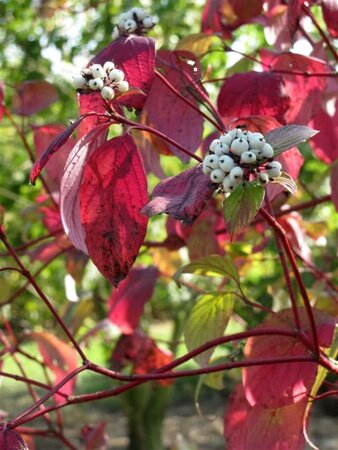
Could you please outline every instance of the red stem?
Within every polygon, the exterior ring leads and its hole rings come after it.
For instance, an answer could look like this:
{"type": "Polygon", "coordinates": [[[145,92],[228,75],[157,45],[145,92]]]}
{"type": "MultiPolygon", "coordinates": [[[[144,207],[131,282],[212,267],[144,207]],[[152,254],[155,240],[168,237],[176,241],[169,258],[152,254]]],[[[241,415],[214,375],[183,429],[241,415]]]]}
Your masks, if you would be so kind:
{"type": "Polygon", "coordinates": [[[265,209],[261,208],[260,213],[266,220],[273,229],[280,235],[282,244],[285,251],[287,255],[297,281],[301,295],[303,299],[304,305],[308,315],[309,320],[312,333],[314,348],[314,350],[318,356],[320,352],[317,330],[315,321],[310,301],[304,284],[299,271],[294,255],[289,242],[287,238],[284,230],[274,217],[269,214],[265,209]]]}
{"type": "Polygon", "coordinates": [[[56,310],[47,297],[36,282],[34,278],[21,262],[15,251],[8,241],[6,235],[0,227],[0,238],[3,242],[10,254],[14,259],[24,275],[34,288],[38,295],[48,308],[67,336],[70,341],[73,345],[81,357],[83,361],[86,361],[87,359],[84,353],[70,331],[64,322],[59,315],[56,310]]]}
{"type": "MultiPolygon", "coordinates": [[[[0,375],[7,378],[11,378],[17,381],[21,381],[27,384],[34,385],[40,388],[47,390],[51,389],[51,386],[29,378],[24,376],[17,375],[2,371],[0,371],[0,375]]],[[[62,392],[58,392],[59,395],[65,398],[69,397],[68,396],[62,392]]]]}

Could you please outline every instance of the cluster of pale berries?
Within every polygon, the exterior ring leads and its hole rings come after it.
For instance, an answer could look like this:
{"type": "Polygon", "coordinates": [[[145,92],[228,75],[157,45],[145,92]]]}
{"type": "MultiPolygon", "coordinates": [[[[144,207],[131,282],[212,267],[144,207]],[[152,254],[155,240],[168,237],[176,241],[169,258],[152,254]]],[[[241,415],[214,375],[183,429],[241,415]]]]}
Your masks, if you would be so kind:
{"type": "Polygon", "coordinates": [[[112,37],[114,39],[120,36],[133,33],[138,34],[143,34],[153,28],[158,22],[158,17],[149,15],[146,11],[141,8],[135,7],[130,10],[121,14],[118,19],[118,23],[114,26],[112,37]]]}
{"type": "Polygon", "coordinates": [[[99,64],[94,64],[88,68],[83,69],[80,74],[73,77],[73,84],[76,89],[87,92],[94,91],[100,91],[102,98],[108,100],[112,100],[115,96],[116,93],[126,93],[129,89],[129,83],[124,79],[125,75],[123,71],[116,68],[114,63],[111,61],[106,61],[103,66],[99,64]]]}
{"type": "Polygon", "coordinates": [[[252,175],[256,177],[263,184],[273,180],[281,175],[282,167],[279,162],[273,160],[274,155],[274,151],[271,145],[265,141],[264,136],[260,133],[243,130],[236,128],[220,136],[220,138],[212,141],[209,147],[209,154],[203,159],[203,170],[204,174],[208,175],[213,183],[221,185],[221,189],[226,193],[230,193],[240,184],[249,180],[252,175]]]}

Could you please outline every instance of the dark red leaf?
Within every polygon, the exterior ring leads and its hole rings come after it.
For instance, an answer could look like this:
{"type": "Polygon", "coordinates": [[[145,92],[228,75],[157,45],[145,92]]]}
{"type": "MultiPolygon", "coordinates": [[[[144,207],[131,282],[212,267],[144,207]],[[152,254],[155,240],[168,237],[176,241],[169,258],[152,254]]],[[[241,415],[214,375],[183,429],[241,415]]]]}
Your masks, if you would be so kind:
{"type": "Polygon", "coordinates": [[[115,286],[125,277],[132,266],[145,237],[147,225],[147,219],[140,211],[147,201],[147,182],[141,157],[135,143],[129,135],[124,135],[107,141],[90,156],[83,172],[82,183],[80,191],[80,209],[81,221],[85,236],[85,241],[89,256],[104,276],[115,286]]]}
{"type": "Polygon", "coordinates": [[[39,112],[46,108],[58,100],[58,95],[54,86],[46,81],[42,80],[43,81],[26,81],[16,88],[17,90],[12,102],[13,113],[23,116],[29,116],[39,112]]]}
{"type": "Polygon", "coordinates": [[[333,38],[338,38],[338,5],[336,1],[334,0],[323,0],[321,3],[322,8],[323,12],[323,16],[330,34],[333,38]]]}
{"type": "Polygon", "coordinates": [[[289,0],[288,2],[287,19],[289,32],[290,34],[291,42],[293,42],[295,34],[298,28],[300,16],[301,8],[304,1],[305,0],[289,0]]]}
{"type": "Polygon", "coordinates": [[[139,324],[140,319],[143,313],[145,303],[151,298],[159,273],[155,267],[150,266],[146,268],[134,268],[129,272],[127,277],[120,284],[118,289],[114,289],[109,300],[108,309],[108,317],[110,321],[119,327],[124,334],[131,334],[139,324]]]}
{"type": "MultiPolygon", "coordinates": [[[[56,385],[64,379],[66,375],[67,375],[78,367],[77,358],[77,351],[67,343],[61,340],[49,332],[43,331],[39,332],[33,332],[30,337],[38,344],[39,350],[44,361],[47,366],[53,373],[55,377],[54,384],[56,385]]],[[[75,378],[73,378],[61,388],[62,392],[66,394],[71,395],[73,392],[75,384],[75,378]]],[[[55,398],[57,402],[61,402],[65,398],[56,394],[55,398]]]]}
{"type": "Polygon", "coordinates": [[[305,443],[303,432],[303,423],[306,405],[305,401],[300,402],[279,408],[269,409],[262,407],[258,405],[253,407],[246,400],[242,386],[238,385],[234,393],[230,399],[229,405],[226,411],[224,425],[224,433],[228,450],[237,450],[241,449],[250,450],[259,450],[263,449],[276,450],[286,449],[299,450],[303,450],[305,443]]]}
{"type": "MultiPolygon", "coordinates": [[[[302,75],[294,75],[291,73],[283,73],[282,77],[284,81],[286,94],[290,97],[291,101],[290,106],[285,115],[286,123],[307,124],[319,109],[322,101],[322,95],[327,83],[325,77],[306,77],[302,75]]],[[[264,49],[262,56],[265,63],[269,63],[272,70],[281,70],[291,72],[293,71],[307,73],[326,72],[331,70],[325,62],[318,59],[309,57],[299,54],[289,52],[277,55],[264,49]]]]}
{"type": "Polygon", "coordinates": [[[14,431],[7,428],[5,424],[0,424],[0,449],[3,450],[29,450],[28,446],[24,440],[19,434],[14,431]]]}
{"type": "Polygon", "coordinates": [[[106,426],[106,423],[102,421],[97,426],[93,427],[88,425],[84,425],[81,430],[82,435],[85,443],[85,450],[106,450],[108,443],[108,436],[105,430],[106,426]]]}
{"type": "MultiPolygon", "coordinates": [[[[201,143],[203,130],[203,116],[175,94],[161,79],[155,78],[147,99],[145,106],[145,110],[152,125],[161,132],[179,142],[192,152],[195,152],[201,143]]],[[[194,54],[184,51],[159,51],[157,62],[157,67],[160,68],[165,78],[185,97],[196,106],[199,105],[191,92],[192,84],[185,76],[185,73],[194,80],[199,79],[200,75],[200,65],[194,54]],[[188,65],[188,61],[194,63],[188,65]]],[[[188,162],[191,158],[173,145],[168,143],[168,148],[184,162],[188,162]]]]}
{"type": "Polygon", "coordinates": [[[260,14],[264,2],[261,0],[208,0],[204,9],[202,19],[202,31],[210,33],[222,33],[224,38],[231,38],[231,31],[237,28],[259,14],[260,14]]]}
{"type": "MultiPolygon", "coordinates": [[[[256,405],[268,408],[277,408],[295,403],[307,398],[315,380],[318,366],[316,362],[297,362],[290,364],[269,364],[261,366],[243,368],[243,384],[246,398],[252,407],[256,405]]],[[[270,357],[303,356],[308,354],[308,350],[298,339],[285,336],[257,336],[248,339],[244,352],[247,360],[251,360],[270,357]]],[[[331,346],[335,328],[336,319],[318,310],[313,310],[315,317],[320,346],[327,348],[331,346]]],[[[268,318],[256,329],[273,328],[284,329],[292,331],[295,327],[291,310],[284,310],[268,318]]],[[[311,337],[311,330],[306,312],[300,308],[301,328],[311,337]]]]}
{"type": "MultiPolygon", "coordinates": [[[[153,39],[142,36],[134,36],[120,37],[107,46],[90,61],[89,65],[98,63],[103,64],[107,61],[113,61],[119,69],[123,70],[131,88],[137,88],[141,90],[140,94],[126,95],[118,97],[114,100],[114,104],[123,105],[141,110],[146,100],[146,95],[149,91],[151,87],[154,75],[155,55],[155,44],[153,39]]],[[[92,112],[102,113],[105,112],[104,102],[101,97],[100,93],[93,93],[89,94],[79,94],[79,106],[81,114],[92,112]]],[[[98,117],[93,117],[82,125],[79,131],[81,137],[103,121],[98,117]]]]}
{"type": "Polygon", "coordinates": [[[211,196],[215,189],[209,178],[203,174],[201,165],[200,165],[187,170],[176,176],[165,179],[156,186],[152,194],[152,200],[141,211],[149,217],[157,214],[166,213],[188,225],[193,223],[194,221],[202,211],[207,201],[211,196]]]}
{"type": "Polygon", "coordinates": [[[41,171],[54,153],[61,149],[66,143],[71,136],[74,131],[79,125],[86,117],[91,116],[86,114],[81,116],[77,119],[64,131],[57,135],[49,145],[37,162],[36,161],[31,170],[30,176],[30,180],[32,184],[34,184],[41,171]]]}
{"type": "MultiPolygon", "coordinates": [[[[133,334],[127,335],[122,335],[117,343],[112,355],[112,360],[114,369],[119,370],[132,363],[134,373],[139,374],[147,374],[169,363],[173,360],[173,356],[171,352],[159,348],[154,341],[143,332],[137,329],[133,334]]],[[[174,380],[166,380],[158,381],[159,384],[164,385],[170,385],[174,380]]]]}
{"type": "Polygon", "coordinates": [[[58,256],[62,250],[64,251],[71,248],[73,246],[64,234],[52,240],[37,247],[33,250],[28,252],[29,256],[32,261],[38,260],[44,262],[51,261],[58,256]]]}
{"type": "Polygon", "coordinates": [[[290,99],[286,93],[282,76],[271,73],[253,72],[241,73],[235,74],[225,80],[218,97],[218,110],[223,117],[234,117],[258,115],[263,115],[276,118],[280,123],[285,123],[284,116],[290,105],[290,99]]]}
{"type": "Polygon", "coordinates": [[[335,114],[332,116],[322,109],[319,110],[310,123],[310,127],[317,127],[321,132],[312,138],[311,143],[317,157],[328,164],[332,163],[336,159],[338,159],[338,100],[335,101],[335,114]]]}
{"type": "Polygon", "coordinates": [[[282,125],[275,118],[262,115],[256,115],[252,116],[248,116],[240,117],[233,119],[224,122],[227,128],[228,129],[232,129],[238,126],[245,126],[249,130],[253,132],[259,132],[263,134],[280,127],[282,125]]]}
{"type": "MultiPolygon", "coordinates": [[[[58,191],[65,164],[71,150],[75,144],[75,140],[71,136],[59,149],[56,155],[51,163],[47,165],[46,170],[48,177],[47,181],[50,188],[58,191]]],[[[43,157],[44,152],[55,138],[66,131],[66,128],[60,124],[46,124],[48,125],[36,126],[32,126],[35,149],[39,159],[43,157]]]]}
{"type": "Polygon", "coordinates": [[[97,127],[81,138],[77,143],[70,154],[66,164],[63,177],[61,182],[60,197],[60,208],[62,221],[65,232],[75,247],[87,254],[88,250],[85,241],[85,237],[80,218],[80,197],[79,193],[84,167],[88,159],[94,150],[101,146],[106,139],[108,123],[97,127]]]}

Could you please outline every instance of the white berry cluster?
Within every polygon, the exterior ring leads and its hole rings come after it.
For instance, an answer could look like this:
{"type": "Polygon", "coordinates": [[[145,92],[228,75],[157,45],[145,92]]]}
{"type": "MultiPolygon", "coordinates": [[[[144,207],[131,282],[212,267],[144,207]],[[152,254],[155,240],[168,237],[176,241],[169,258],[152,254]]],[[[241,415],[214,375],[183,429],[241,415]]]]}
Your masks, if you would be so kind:
{"type": "Polygon", "coordinates": [[[209,154],[203,159],[203,170],[204,174],[208,175],[213,183],[221,185],[221,189],[226,193],[230,193],[240,184],[254,178],[264,184],[277,178],[282,174],[282,166],[278,161],[274,161],[274,151],[271,145],[265,141],[264,137],[261,133],[253,132],[239,128],[235,128],[223,134],[219,138],[212,141],[209,147],[209,154]]]}
{"type": "Polygon", "coordinates": [[[135,7],[130,10],[121,14],[118,19],[117,25],[114,26],[112,37],[114,39],[122,35],[131,34],[143,34],[153,28],[158,22],[158,17],[150,15],[142,8],[135,7]]]}
{"type": "Polygon", "coordinates": [[[103,66],[99,64],[94,64],[89,67],[82,70],[81,73],[73,77],[73,83],[75,88],[81,92],[100,91],[103,99],[110,100],[114,98],[116,93],[126,93],[129,89],[129,83],[125,79],[125,75],[123,71],[116,68],[115,64],[111,61],[106,61],[103,66]]]}

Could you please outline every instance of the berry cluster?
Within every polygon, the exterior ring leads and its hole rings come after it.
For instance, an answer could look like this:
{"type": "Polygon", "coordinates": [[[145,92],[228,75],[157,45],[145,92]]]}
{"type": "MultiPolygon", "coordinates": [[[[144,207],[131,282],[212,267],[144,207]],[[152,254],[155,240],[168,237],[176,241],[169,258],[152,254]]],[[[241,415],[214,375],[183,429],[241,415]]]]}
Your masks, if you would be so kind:
{"type": "Polygon", "coordinates": [[[155,26],[158,22],[158,17],[149,15],[144,9],[135,7],[130,10],[121,14],[118,19],[118,23],[114,26],[112,37],[114,39],[120,36],[134,33],[135,34],[144,34],[155,26]]]}
{"type": "Polygon", "coordinates": [[[264,136],[260,133],[235,128],[220,136],[220,138],[212,141],[209,147],[209,154],[203,159],[203,172],[210,177],[211,181],[216,184],[222,184],[221,188],[226,193],[230,193],[240,184],[247,181],[251,178],[255,178],[259,181],[264,184],[281,176],[282,170],[282,166],[278,161],[274,161],[274,151],[270,144],[265,141],[264,136]]]}
{"type": "Polygon", "coordinates": [[[76,89],[83,93],[93,91],[100,91],[103,99],[110,100],[114,98],[116,93],[126,93],[129,89],[129,83],[124,79],[125,75],[123,71],[116,68],[114,63],[111,61],[106,61],[102,67],[100,64],[94,64],[88,68],[83,69],[80,74],[73,77],[73,84],[76,89]]]}

